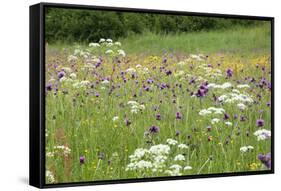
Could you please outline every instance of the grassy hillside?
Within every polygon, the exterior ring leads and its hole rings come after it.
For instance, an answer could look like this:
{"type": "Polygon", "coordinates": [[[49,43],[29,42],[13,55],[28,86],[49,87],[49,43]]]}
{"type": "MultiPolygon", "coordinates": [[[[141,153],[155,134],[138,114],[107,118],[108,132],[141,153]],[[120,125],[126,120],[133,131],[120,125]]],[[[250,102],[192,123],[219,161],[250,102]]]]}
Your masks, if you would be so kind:
{"type": "MultiPolygon", "coordinates": [[[[197,32],[174,35],[159,35],[151,33],[148,33],[140,35],[135,35],[125,38],[117,39],[122,42],[122,46],[128,54],[154,54],[159,55],[167,52],[171,53],[175,52],[180,53],[202,53],[206,54],[217,53],[236,53],[244,55],[261,54],[259,53],[266,54],[270,53],[271,39],[270,40],[271,29],[269,24],[261,26],[248,28],[242,27],[230,30],[221,30],[206,32],[197,32]]],[[[50,49],[71,49],[76,48],[71,44],[58,44],[51,44],[50,49]]],[[[81,46],[88,46],[87,43],[81,46]]]]}
{"type": "Polygon", "coordinates": [[[120,39],[121,42],[123,42],[124,48],[129,53],[139,53],[156,54],[168,52],[199,53],[204,53],[206,54],[218,52],[229,53],[240,53],[244,54],[253,53],[267,53],[270,49],[270,25],[263,25],[265,26],[250,28],[238,28],[234,30],[223,30],[207,32],[191,33],[175,35],[165,35],[167,36],[151,34],[133,36],[124,39],[120,39]]]}

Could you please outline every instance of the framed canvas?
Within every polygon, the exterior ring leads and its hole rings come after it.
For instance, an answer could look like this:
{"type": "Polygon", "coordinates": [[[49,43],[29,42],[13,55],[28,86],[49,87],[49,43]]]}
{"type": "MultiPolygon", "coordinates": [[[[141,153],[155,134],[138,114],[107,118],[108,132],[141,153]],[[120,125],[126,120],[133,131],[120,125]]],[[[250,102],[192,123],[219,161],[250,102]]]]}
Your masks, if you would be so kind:
{"type": "Polygon", "coordinates": [[[43,3],[30,6],[30,184],[39,188],[152,181],[199,178],[268,174],[274,173],[274,18],[270,17],[202,13],[78,5],[43,3]]]}

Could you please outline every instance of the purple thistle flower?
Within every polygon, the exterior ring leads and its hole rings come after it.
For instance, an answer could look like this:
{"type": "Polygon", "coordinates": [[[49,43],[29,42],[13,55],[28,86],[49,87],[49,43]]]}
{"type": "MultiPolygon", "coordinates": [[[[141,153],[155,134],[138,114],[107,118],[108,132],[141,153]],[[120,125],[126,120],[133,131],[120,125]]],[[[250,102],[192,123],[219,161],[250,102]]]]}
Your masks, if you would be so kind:
{"type": "Polygon", "coordinates": [[[99,60],[96,64],[95,67],[97,68],[101,66],[101,62],[102,63],[100,59],[99,60]]]}
{"type": "Polygon", "coordinates": [[[128,126],[132,123],[126,118],[124,121],[125,125],[128,126]]]}
{"type": "Polygon", "coordinates": [[[269,108],[271,106],[271,102],[267,102],[266,104],[269,108]]]}
{"type": "Polygon", "coordinates": [[[164,58],[163,61],[163,63],[166,63],[167,62],[167,58],[164,58]]]}
{"type": "Polygon", "coordinates": [[[166,73],[166,75],[171,75],[172,73],[172,71],[171,70],[167,70],[166,73]]]}
{"type": "Polygon", "coordinates": [[[256,120],[256,124],[259,128],[260,127],[264,126],[264,120],[262,119],[258,119],[256,120]]]}
{"type": "Polygon", "coordinates": [[[148,86],[144,86],[144,90],[146,91],[150,91],[150,88],[148,86]]]}
{"type": "Polygon", "coordinates": [[[46,90],[49,91],[53,90],[52,89],[52,84],[48,83],[46,86],[46,90]]]}
{"type": "Polygon", "coordinates": [[[270,91],[272,87],[271,83],[268,83],[267,86],[270,91]]]}
{"type": "Polygon", "coordinates": [[[206,93],[205,94],[205,90],[201,89],[199,89],[196,94],[197,97],[204,97],[206,93]]]}
{"type": "Polygon", "coordinates": [[[195,83],[195,79],[193,77],[189,82],[189,84],[195,83]]]}
{"type": "Polygon", "coordinates": [[[132,79],[136,78],[136,73],[132,73],[131,76],[132,79]]]}
{"type": "Polygon", "coordinates": [[[148,80],[147,78],[147,83],[150,84],[151,84],[153,83],[153,79],[149,78],[148,80]]]}
{"type": "Polygon", "coordinates": [[[150,133],[154,134],[159,132],[159,127],[158,127],[154,125],[149,128],[150,133]]]}
{"type": "Polygon", "coordinates": [[[175,136],[179,136],[180,135],[180,131],[177,130],[175,134],[175,136]]]}
{"type": "Polygon", "coordinates": [[[230,118],[230,116],[226,113],[224,113],[224,120],[226,120],[230,118]]]}
{"type": "Polygon", "coordinates": [[[80,164],[84,164],[85,162],[85,157],[84,156],[80,156],[79,161],[80,159],[80,164]]]}
{"type": "Polygon", "coordinates": [[[101,95],[97,92],[96,94],[95,92],[95,96],[98,97],[101,95]]]}
{"type": "Polygon", "coordinates": [[[204,82],[206,83],[201,84],[196,94],[197,97],[203,97],[207,94],[208,90],[207,84],[208,86],[208,82],[204,82]]]}
{"type": "Polygon", "coordinates": [[[161,116],[159,112],[157,115],[156,113],[156,120],[161,120],[161,116]]]}
{"type": "Polygon", "coordinates": [[[182,114],[180,112],[176,112],[176,119],[182,119],[182,114]]]}
{"type": "Polygon", "coordinates": [[[211,132],[209,131],[211,131],[211,126],[207,126],[207,131],[211,132]]]}
{"type": "Polygon", "coordinates": [[[258,158],[269,170],[271,167],[271,153],[266,153],[268,154],[260,154],[259,153],[258,158]]]}
{"type": "Polygon", "coordinates": [[[60,71],[58,74],[58,78],[60,79],[65,76],[65,72],[64,71],[60,71]]]}
{"type": "Polygon", "coordinates": [[[246,117],[244,116],[240,116],[240,120],[241,122],[246,121],[246,117]]]}
{"type": "Polygon", "coordinates": [[[226,73],[227,77],[232,77],[233,73],[233,70],[229,68],[230,69],[227,69],[226,73]]]}

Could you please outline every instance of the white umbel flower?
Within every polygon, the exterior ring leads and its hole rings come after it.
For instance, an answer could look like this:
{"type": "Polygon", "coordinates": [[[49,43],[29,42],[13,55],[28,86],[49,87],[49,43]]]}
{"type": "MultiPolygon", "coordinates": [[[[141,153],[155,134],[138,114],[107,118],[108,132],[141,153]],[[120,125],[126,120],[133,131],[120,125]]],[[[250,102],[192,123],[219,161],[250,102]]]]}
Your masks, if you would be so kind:
{"type": "Polygon", "coordinates": [[[173,139],[167,139],[167,141],[166,142],[170,145],[174,145],[178,144],[178,141],[177,141],[173,139]]]}
{"type": "Polygon", "coordinates": [[[105,54],[113,54],[114,53],[113,50],[109,50],[111,49],[107,50],[106,49],[105,54]]]}
{"type": "Polygon", "coordinates": [[[254,134],[257,138],[258,141],[269,139],[271,136],[271,131],[270,130],[262,129],[260,130],[258,130],[254,132],[254,134]]]}
{"type": "Polygon", "coordinates": [[[89,43],[89,47],[100,47],[100,44],[98,43],[89,43]]]}
{"type": "Polygon", "coordinates": [[[119,120],[119,117],[118,116],[114,116],[112,119],[114,122],[119,120]]]}
{"type": "Polygon", "coordinates": [[[244,146],[240,148],[240,152],[245,153],[250,151],[254,149],[254,147],[250,145],[248,146],[244,146]]]}
{"type": "Polygon", "coordinates": [[[127,56],[126,55],[125,51],[121,49],[117,50],[117,52],[119,53],[117,54],[123,57],[127,56]]]}
{"type": "Polygon", "coordinates": [[[189,147],[185,144],[180,144],[179,143],[178,148],[183,149],[188,149],[189,147]]]}
{"type": "Polygon", "coordinates": [[[220,119],[216,118],[215,118],[210,121],[212,122],[210,123],[215,124],[220,122],[220,119]]]}
{"type": "Polygon", "coordinates": [[[184,155],[180,154],[179,154],[175,156],[174,160],[177,161],[185,161],[185,159],[184,155]]]}
{"type": "Polygon", "coordinates": [[[55,180],[54,176],[52,172],[48,170],[46,170],[46,179],[47,183],[54,183],[55,181],[55,180]]]}

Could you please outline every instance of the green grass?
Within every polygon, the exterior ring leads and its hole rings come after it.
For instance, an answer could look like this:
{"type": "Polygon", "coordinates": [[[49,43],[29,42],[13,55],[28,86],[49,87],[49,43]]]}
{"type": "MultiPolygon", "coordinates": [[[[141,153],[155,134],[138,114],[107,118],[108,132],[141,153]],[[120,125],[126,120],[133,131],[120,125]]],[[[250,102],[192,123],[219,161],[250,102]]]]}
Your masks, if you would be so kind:
{"type": "MultiPolygon", "coordinates": [[[[149,54],[160,55],[167,52],[172,53],[201,53],[209,54],[212,53],[242,54],[247,56],[257,54],[269,54],[271,45],[271,28],[269,23],[254,27],[240,27],[222,30],[196,32],[188,33],[176,34],[162,35],[150,33],[136,35],[132,35],[126,38],[121,38],[117,40],[122,42],[122,46],[128,54],[149,54]]],[[[58,49],[69,48],[73,49],[73,44],[57,43],[49,45],[53,49],[58,49]]],[[[81,43],[84,48],[88,45],[81,43]]]]}
{"type": "Polygon", "coordinates": [[[123,42],[124,48],[129,53],[137,53],[158,54],[162,54],[168,52],[196,53],[203,53],[207,54],[220,52],[223,53],[232,53],[253,54],[263,52],[267,53],[270,48],[271,39],[270,38],[271,34],[270,25],[262,25],[262,26],[251,28],[239,28],[233,29],[204,32],[170,35],[163,36],[150,33],[139,35],[129,37],[124,39],[120,39],[121,42],[123,42]]]}

